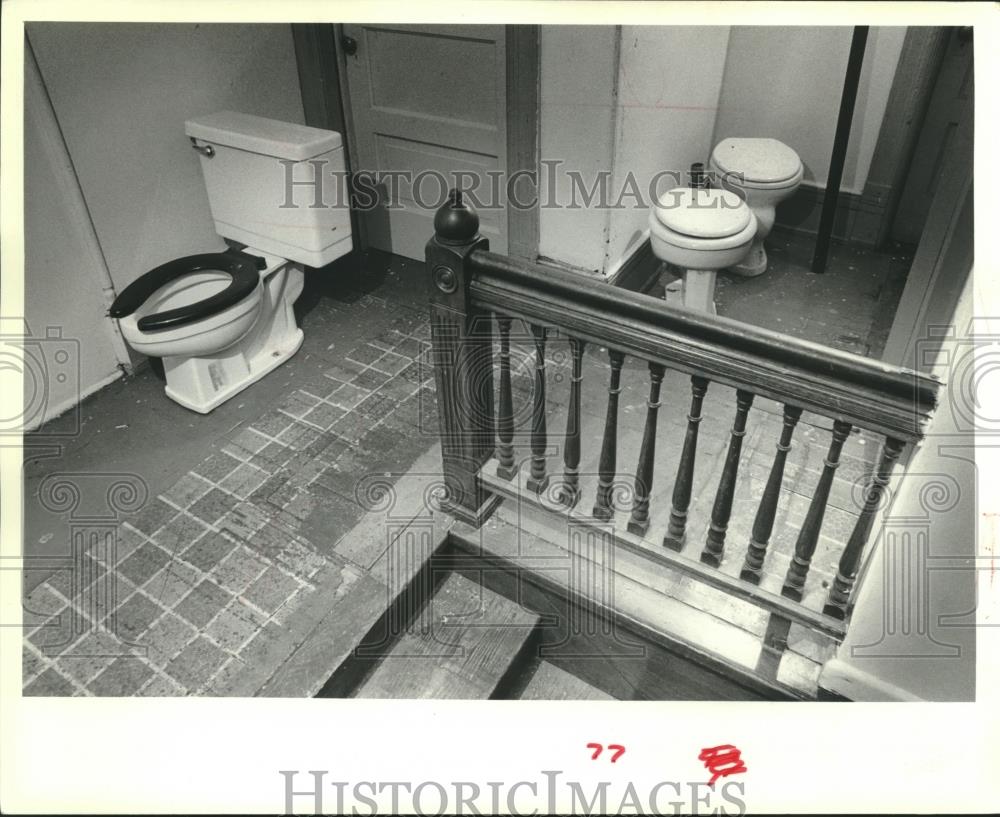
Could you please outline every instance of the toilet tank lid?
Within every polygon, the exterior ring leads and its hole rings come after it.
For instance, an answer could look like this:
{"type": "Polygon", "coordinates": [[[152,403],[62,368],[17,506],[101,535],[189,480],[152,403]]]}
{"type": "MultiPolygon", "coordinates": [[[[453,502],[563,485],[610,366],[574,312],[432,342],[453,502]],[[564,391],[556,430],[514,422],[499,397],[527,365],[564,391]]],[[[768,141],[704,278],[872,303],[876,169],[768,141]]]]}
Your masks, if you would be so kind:
{"type": "Polygon", "coordinates": [[[184,130],[188,136],[214,144],[290,160],[306,160],[340,147],[342,143],[341,135],[337,132],[231,111],[223,111],[187,120],[184,130]]]}
{"type": "Polygon", "coordinates": [[[801,159],[794,150],[778,140],[771,138],[727,138],[720,142],[713,151],[712,157],[716,165],[725,172],[743,175],[746,180],[751,182],[772,183],[784,181],[797,175],[801,166],[801,159]]]}

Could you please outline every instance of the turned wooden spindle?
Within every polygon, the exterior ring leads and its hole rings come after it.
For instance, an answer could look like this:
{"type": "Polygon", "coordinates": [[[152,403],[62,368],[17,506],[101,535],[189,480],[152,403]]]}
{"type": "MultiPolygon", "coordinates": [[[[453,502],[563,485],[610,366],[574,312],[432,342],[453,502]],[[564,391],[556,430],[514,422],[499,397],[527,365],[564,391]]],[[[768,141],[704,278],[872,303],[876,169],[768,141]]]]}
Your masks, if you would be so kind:
{"type": "Polygon", "coordinates": [[[547,446],[545,380],[545,356],[546,330],[544,326],[532,324],[531,329],[534,338],[536,354],[532,418],[530,475],[527,481],[527,488],[537,494],[545,490],[550,480],[546,472],[546,450],[547,446]]]}
{"type": "Polygon", "coordinates": [[[785,596],[798,601],[802,599],[805,582],[818,541],[832,484],[839,460],[842,447],[852,427],[850,423],[835,420],[833,428],[831,442],[820,478],[795,545],[795,552],[791,561],[781,593],[785,596]]]}
{"type": "Polygon", "coordinates": [[[499,400],[497,424],[499,444],[497,450],[498,465],[497,476],[510,481],[517,472],[513,447],[514,422],[510,362],[510,331],[512,318],[500,316],[498,320],[500,339],[500,375],[499,400]]]}
{"type": "Polygon", "coordinates": [[[856,579],[862,554],[870,535],[876,513],[881,502],[882,496],[897,460],[904,446],[904,441],[887,437],[883,446],[880,462],[867,487],[863,509],[855,524],[839,563],[837,574],[822,612],[841,620],[846,619],[848,602],[856,579]]]}
{"type": "Polygon", "coordinates": [[[737,389],[737,410],[731,433],[729,447],[712,509],[711,520],[705,546],[701,555],[701,562],[717,567],[721,564],[726,534],[731,513],[742,447],[742,442],[746,432],[746,420],[754,398],[752,393],[737,389]]]}
{"type": "Polygon", "coordinates": [[[686,432],[672,496],[672,503],[667,533],[664,538],[663,545],[679,552],[684,545],[687,514],[692,491],[699,427],[703,401],[707,391],[708,380],[698,376],[691,376],[692,399],[688,416],[686,432]]]}
{"type": "Polygon", "coordinates": [[[595,503],[592,516],[604,521],[610,520],[614,513],[611,500],[612,488],[616,470],[617,440],[617,422],[621,371],[624,361],[624,353],[614,350],[608,350],[611,369],[608,393],[608,401],[605,428],[599,463],[599,478],[595,503]]]}
{"type": "Polygon", "coordinates": [[[787,455],[791,447],[791,439],[802,412],[802,408],[786,405],[783,412],[783,425],[767,483],[756,514],[740,578],[755,584],[759,583],[768,545],[773,529],[778,501],[780,496],[787,455]]]}
{"type": "Polygon", "coordinates": [[[649,362],[650,385],[645,426],[634,482],[634,502],[628,526],[629,532],[642,536],[647,532],[649,525],[649,502],[653,482],[658,410],[660,406],[660,392],[665,370],[663,365],[649,362]]]}
{"type": "Polygon", "coordinates": [[[582,357],[585,344],[583,340],[571,337],[569,341],[572,357],[572,371],[570,379],[570,395],[567,415],[564,454],[564,477],[559,496],[560,502],[568,508],[574,507],[579,499],[579,471],[581,430],[580,425],[581,405],[582,357]]]}

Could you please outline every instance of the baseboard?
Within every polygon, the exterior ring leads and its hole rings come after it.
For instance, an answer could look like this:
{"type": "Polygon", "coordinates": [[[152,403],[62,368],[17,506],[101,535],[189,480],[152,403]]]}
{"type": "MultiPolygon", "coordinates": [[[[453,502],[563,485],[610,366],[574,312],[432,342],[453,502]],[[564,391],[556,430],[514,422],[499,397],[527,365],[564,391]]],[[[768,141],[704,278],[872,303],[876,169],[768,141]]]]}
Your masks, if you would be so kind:
{"type": "MultiPolygon", "coordinates": [[[[882,210],[877,203],[868,202],[862,194],[842,190],[837,200],[832,236],[836,239],[868,247],[874,246],[877,230],[871,229],[873,224],[881,221],[882,210]]],[[[803,184],[794,194],[777,206],[775,227],[799,234],[817,235],[826,190],[819,187],[803,184]]]]}
{"type": "Polygon", "coordinates": [[[635,250],[631,255],[624,259],[617,269],[608,276],[608,282],[617,287],[636,292],[647,293],[656,283],[659,279],[662,262],[653,254],[650,241],[647,237],[635,250]]]}

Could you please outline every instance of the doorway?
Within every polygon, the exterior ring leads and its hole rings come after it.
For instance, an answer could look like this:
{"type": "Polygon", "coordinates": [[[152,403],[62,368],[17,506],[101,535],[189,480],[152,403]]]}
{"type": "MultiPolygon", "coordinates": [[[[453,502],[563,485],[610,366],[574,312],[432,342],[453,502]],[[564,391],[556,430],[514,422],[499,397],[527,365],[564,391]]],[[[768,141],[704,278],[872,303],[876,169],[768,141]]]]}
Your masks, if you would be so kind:
{"type": "Polygon", "coordinates": [[[476,184],[482,234],[490,240],[490,250],[534,261],[538,255],[538,206],[521,207],[520,202],[530,201],[531,178],[524,178],[514,197],[508,196],[507,179],[538,172],[538,125],[539,31],[537,26],[348,24],[328,25],[293,25],[307,124],[338,130],[345,135],[352,173],[362,175],[355,191],[374,205],[353,214],[357,249],[379,250],[422,261],[436,206],[457,180],[467,189],[476,184]]]}

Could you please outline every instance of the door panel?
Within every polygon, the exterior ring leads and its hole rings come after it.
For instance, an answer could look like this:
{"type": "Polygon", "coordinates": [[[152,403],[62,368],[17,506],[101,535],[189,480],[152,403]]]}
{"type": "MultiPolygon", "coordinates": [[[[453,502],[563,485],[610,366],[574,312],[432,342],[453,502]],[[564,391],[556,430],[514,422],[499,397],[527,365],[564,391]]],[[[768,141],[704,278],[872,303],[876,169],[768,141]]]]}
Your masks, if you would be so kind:
{"type": "MultiPolygon", "coordinates": [[[[480,183],[479,199],[491,199],[489,173],[506,172],[506,47],[504,26],[449,26],[343,25],[343,34],[358,43],[355,53],[345,56],[358,166],[355,171],[385,173],[410,172],[412,178],[425,173],[418,191],[397,179],[379,187],[381,206],[365,215],[371,246],[422,261],[426,242],[433,233],[434,205],[443,198],[441,183],[433,173],[445,175],[447,188],[454,185],[455,173],[475,174],[480,183]]],[[[505,196],[498,195],[495,208],[480,209],[482,231],[495,251],[507,253],[507,220],[505,196]]]]}

